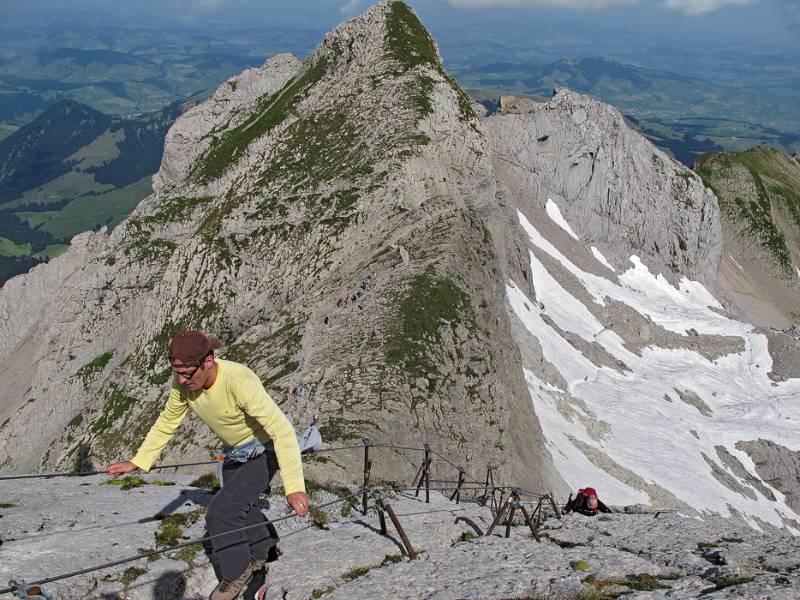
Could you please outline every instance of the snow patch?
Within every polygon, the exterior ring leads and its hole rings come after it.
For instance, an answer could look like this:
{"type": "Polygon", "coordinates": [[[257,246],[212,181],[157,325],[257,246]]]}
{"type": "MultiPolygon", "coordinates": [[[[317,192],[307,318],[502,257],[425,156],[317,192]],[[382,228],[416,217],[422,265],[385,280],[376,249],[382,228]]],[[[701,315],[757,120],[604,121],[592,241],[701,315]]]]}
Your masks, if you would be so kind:
{"type": "Polygon", "coordinates": [[[524,374],[533,402],[534,408],[546,436],[546,444],[551,454],[556,469],[574,489],[589,486],[599,488],[605,501],[614,504],[648,503],[648,495],[629,486],[596,467],[570,440],[570,436],[592,445],[596,444],[587,436],[586,430],[577,419],[566,419],[558,409],[556,400],[563,391],[542,381],[526,368],[524,374]]]}
{"type": "Polygon", "coordinates": [[[783,528],[782,517],[796,518],[780,492],[764,481],[779,501],[771,502],[723,464],[715,448],[721,445],[757,478],[755,466],[747,454],[734,448],[738,441],[768,439],[794,450],[800,449],[800,405],[795,399],[800,393],[800,378],[775,384],[767,377],[772,365],[765,336],[753,332],[753,327],[713,311],[722,307],[700,283],[683,278],[677,288],[660,275],[651,273],[638,257],[631,257],[631,267],[614,282],[582,271],[549,242],[519,213],[520,222],[536,252],[530,251],[532,281],[539,303],[533,302],[510,280],[505,290],[511,307],[528,331],[539,340],[545,360],[557,368],[568,386],[563,391],[540,380],[544,371],[540,365],[527,365],[524,373],[535,409],[558,473],[574,488],[597,483],[605,499],[614,504],[647,502],[660,505],[658,487],[702,513],[729,516],[736,509],[755,527],[757,518],[783,528]],[[587,306],[558,283],[535,254],[543,252],[558,262],[583,286],[595,303],[602,305],[607,298],[622,302],[667,329],[684,335],[690,328],[702,333],[742,337],[745,351],[711,361],[691,349],[644,348],[640,356],[628,350],[618,334],[604,327],[587,306]],[[593,363],[559,333],[559,329],[596,343],[625,365],[622,372],[593,363]],[[718,482],[703,454],[754,496],[755,500],[718,482]],[[676,389],[696,394],[711,412],[704,415],[695,405],[678,401],[676,389]],[[618,466],[609,473],[598,465],[609,460],[618,466]],[[641,486],[656,486],[653,496],[637,488],[641,486]]]}
{"type": "MultiPolygon", "coordinates": [[[[596,303],[604,307],[606,298],[626,303],[664,328],[682,335],[687,335],[687,330],[691,328],[702,334],[740,335],[752,330],[753,326],[730,320],[705,306],[698,306],[694,302],[702,287],[701,283],[693,283],[688,294],[672,286],[661,274],[653,275],[636,255],[629,258],[634,267],[623,273],[619,278],[621,284],[583,271],[577,267],[550,242],[543,237],[522,213],[517,212],[522,228],[527,233],[532,244],[556,260],[579,280],[596,303]]],[[[707,298],[714,298],[707,292],[707,298]]]]}
{"type": "Polygon", "coordinates": [[[548,215],[554,223],[560,227],[576,240],[578,240],[578,237],[567,222],[562,215],[558,206],[552,199],[548,198],[545,209],[548,215]]]}
{"type": "Polygon", "coordinates": [[[592,246],[591,251],[594,256],[600,263],[613,272],[616,272],[616,270],[609,262],[601,252],[594,246],[592,246]]]}
{"type": "Polygon", "coordinates": [[[723,307],[701,283],[690,280],[686,277],[682,277],[679,283],[679,289],[688,296],[692,303],[701,306],[712,307],[723,311],[723,307]]]}

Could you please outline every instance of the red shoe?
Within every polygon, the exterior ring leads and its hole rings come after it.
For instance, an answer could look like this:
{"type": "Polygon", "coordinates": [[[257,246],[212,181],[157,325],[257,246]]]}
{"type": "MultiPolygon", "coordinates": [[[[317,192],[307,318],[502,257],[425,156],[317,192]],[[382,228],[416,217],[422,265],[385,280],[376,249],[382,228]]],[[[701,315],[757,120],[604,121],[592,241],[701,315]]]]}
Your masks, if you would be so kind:
{"type": "Polygon", "coordinates": [[[265,584],[259,588],[256,592],[254,596],[255,600],[265,600],[269,586],[269,584],[265,584]]]}

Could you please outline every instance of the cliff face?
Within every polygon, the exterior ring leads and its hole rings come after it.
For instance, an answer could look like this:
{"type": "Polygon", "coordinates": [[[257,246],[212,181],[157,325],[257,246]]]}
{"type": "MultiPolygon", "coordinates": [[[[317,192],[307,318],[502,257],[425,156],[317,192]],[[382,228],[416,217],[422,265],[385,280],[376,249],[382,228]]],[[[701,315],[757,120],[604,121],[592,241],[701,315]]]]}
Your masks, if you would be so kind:
{"type": "MultiPolygon", "coordinates": [[[[489,464],[500,468],[500,478],[537,490],[561,492],[596,482],[611,502],[667,505],[698,513],[714,512],[781,526],[793,518],[782,491],[771,487],[741,444],[761,440],[776,444],[787,457],[798,450],[796,410],[789,401],[799,381],[773,382],[764,336],[722,314],[726,290],[716,275],[722,238],[719,205],[700,180],[631,131],[614,109],[567,90],[521,113],[478,119],[469,100],[442,67],[435,43],[406,4],[380,4],[332,31],[304,63],[284,54],[223,84],[210,100],[186,113],[171,129],[153,193],[113,232],[80,235],[66,254],[5,285],[0,293],[4,402],[0,410],[0,460],[5,470],[62,469],[125,458],[136,448],[164,401],[170,378],[165,352],[170,338],[185,328],[203,328],[224,340],[223,357],[251,364],[284,409],[302,424],[317,413],[327,442],[357,444],[364,435],[378,442],[431,446],[479,473],[489,464]],[[705,483],[686,486],[687,475],[705,483]]],[[[190,418],[167,450],[167,458],[206,458],[217,443],[204,425],[190,418]]],[[[357,480],[359,455],[308,465],[312,477],[357,480]]],[[[374,476],[392,479],[397,467],[420,458],[398,453],[377,463],[374,476]]],[[[772,446],[758,443],[759,457],[772,446]]]]}
{"type": "Polygon", "coordinates": [[[674,162],[625,126],[620,113],[586,97],[562,90],[551,101],[486,119],[499,196],[509,212],[510,267],[507,294],[529,392],[556,469],[572,490],[593,483],[609,501],[619,504],[645,503],[697,514],[715,513],[761,527],[788,527],[797,532],[795,457],[800,441],[791,426],[800,416],[793,396],[800,388],[794,369],[798,361],[797,341],[791,334],[760,330],[738,320],[744,311],[725,279],[716,273],[723,245],[723,222],[717,199],[697,175],[674,162]],[[769,443],[759,433],[768,430],[769,443]]]}

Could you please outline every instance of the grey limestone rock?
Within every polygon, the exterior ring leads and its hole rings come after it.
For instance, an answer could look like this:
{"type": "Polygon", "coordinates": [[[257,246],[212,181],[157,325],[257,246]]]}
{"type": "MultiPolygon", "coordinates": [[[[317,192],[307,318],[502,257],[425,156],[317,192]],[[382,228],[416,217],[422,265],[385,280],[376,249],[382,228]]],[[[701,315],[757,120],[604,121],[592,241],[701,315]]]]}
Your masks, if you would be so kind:
{"type": "Polygon", "coordinates": [[[580,239],[599,244],[603,252],[617,264],[623,264],[632,253],[667,275],[680,273],[693,278],[713,279],[719,257],[721,237],[719,208],[711,191],[705,188],[700,178],[671,159],[626,125],[621,114],[612,107],[566,89],[560,89],[551,100],[527,114],[495,115],[485,120],[493,145],[493,159],[498,178],[520,207],[529,205],[532,197],[543,203],[548,197],[557,202],[569,222],[575,224],[580,239]]]}
{"type": "Polygon", "coordinates": [[[270,58],[261,68],[251,68],[223,83],[209,100],[187,112],[169,131],[165,140],[165,149],[160,169],[153,179],[153,188],[157,193],[167,188],[177,186],[184,182],[196,160],[211,147],[215,140],[224,137],[226,133],[240,125],[259,107],[259,103],[283,88],[286,82],[301,71],[302,65],[298,59],[287,53],[270,58]]]}
{"type": "Polygon", "coordinates": [[[498,102],[498,112],[502,114],[524,114],[533,112],[540,107],[542,103],[532,99],[505,95],[501,95],[498,102]]]}
{"type": "MultiPolygon", "coordinates": [[[[397,532],[389,521],[388,536],[380,535],[374,508],[365,516],[352,511],[344,515],[339,504],[326,508],[321,527],[295,517],[277,522],[282,557],[270,565],[268,598],[525,598],[566,598],[615,593],[638,598],[695,598],[702,594],[714,597],[791,598],[800,580],[798,538],[783,534],[765,534],[737,528],[722,520],[701,521],[672,514],[615,514],[593,517],[571,514],[559,520],[551,516],[541,524],[541,542],[536,542],[525,525],[513,525],[506,540],[502,523],[491,536],[483,536],[493,518],[488,508],[475,504],[468,494],[460,505],[433,491],[429,505],[412,493],[390,493],[388,498],[419,558],[410,562],[397,532]]],[[[141,550],[164,548],[165,517],[183,514],[177,540],[203,538],[203,514],[212,497],[209,492],[191,486],[189,476],[145,475],[146,484],[126,491],[106,483],[106,477],[35,480],[23,489],[0,481],[0,494],[13,507],[0,509],[4,523],[3,559],[0,563],[0,587],[11,577],[31,581],[138,555],[141,550]],[[47,499],[56,492],[61,502],[56,506],[47,499]]],[[[186,550],[164,553],[154,560],[142,559],[44,585],[60,599],[148,600],[158,598],[200,600],[217,584],[210,549],[191,545],[186,550]]],[[[265,496],[262,509],[272,520],[288,515],[284,499],[265,496]]],[[[323,488],[312,501],[322,504],[338,498],[323,488]]]]}
{"type": "Polygon", "coordinates": [[[772,485],[786,496],[786,503],[800,514],[800,452],[791,450],[768,440],[761,439],[749,441],[741,441],[736,448],[746,451],[754,461],[758,475],[765,481],[772,485]]]}

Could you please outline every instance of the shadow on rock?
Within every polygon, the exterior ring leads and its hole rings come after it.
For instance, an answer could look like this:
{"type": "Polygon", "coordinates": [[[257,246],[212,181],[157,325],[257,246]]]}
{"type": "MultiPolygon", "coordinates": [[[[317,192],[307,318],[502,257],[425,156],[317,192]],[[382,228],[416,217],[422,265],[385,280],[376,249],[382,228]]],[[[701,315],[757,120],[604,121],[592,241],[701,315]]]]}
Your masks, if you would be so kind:
{"type": "MultiPolygon", "coordinates": [[[[353,520],[352,523],[366,528],[375,533],[382,536],[381,530],[373,526],[365,521],[361,519],[353,520]]],[[[401,542],[394,537],[390,535],[386,535],[385,538],[389,540],[397,546],[401,553],[405,555],[407,552],[405,548],[401,542]]]]}
{"type": "Polygon", "coordinates": [[[468,517],[460,516],[455,519],[455,524],[462,522],[469,526],[469,527],[473,529],[474,533],[478,536],[482,536],[484,535],[482,530],[474,520],[468,517]]]}
{"type": "Polygon", "coordinates": [[[73,471],[77,473],[88,473],[95,470],[94,465],[91,459],[91,450],[89,445],[82,443],[79,445],[75,455],[73,471]]]}
{"type": "Polygon", "coordinates": [[[152,598],[155,600],[178,600],[184,597],[186,590],[186,581],[183,573],[176,571],[167,571],[159,576],[153,585],[152,598]]]}

